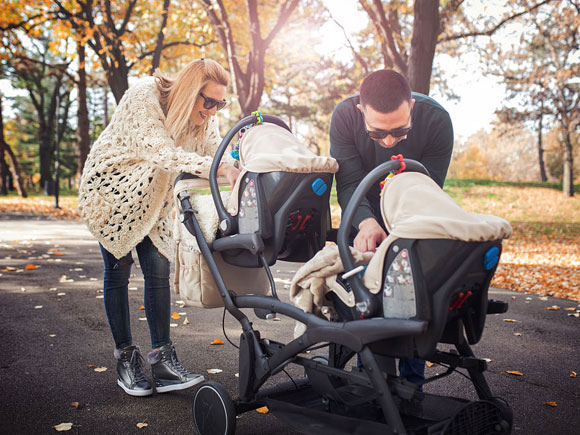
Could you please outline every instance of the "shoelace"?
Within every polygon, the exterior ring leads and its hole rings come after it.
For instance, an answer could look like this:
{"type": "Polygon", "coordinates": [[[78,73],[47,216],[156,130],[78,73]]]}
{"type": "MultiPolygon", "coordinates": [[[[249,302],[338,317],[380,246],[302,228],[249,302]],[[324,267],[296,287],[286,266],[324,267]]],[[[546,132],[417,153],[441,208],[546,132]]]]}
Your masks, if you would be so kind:
{"type": "Polygon", "coordinates": [[[172,364],[179,373],[183,375],[188,375],[191,373],[183,367],[182,366],[179,362],[177,358],[176,353],[174,349],[172,349],[170,355],[172,364]]]}
{"type": "Polygon", "coordinates": [[[132,353],[130,360],[130,366],[134,368],[135,377],[134,382],[137,383],[144,380],[147,380],[146,376],[143,370],[144,366],[145,366],[145,362],[144,358],[139,351],[135,349],[132,353]]]}

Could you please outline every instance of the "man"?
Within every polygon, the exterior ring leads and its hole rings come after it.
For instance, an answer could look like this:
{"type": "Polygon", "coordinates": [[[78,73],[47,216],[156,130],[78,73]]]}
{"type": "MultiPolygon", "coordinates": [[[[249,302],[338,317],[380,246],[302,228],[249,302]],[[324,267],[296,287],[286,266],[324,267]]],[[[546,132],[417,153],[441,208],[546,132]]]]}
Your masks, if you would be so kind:
{"type": "MultiPolygon", "coordinates": [[[[333,113],[330,128],[330,154],[339,162],[339,169],[336,175],[336,186],[338,201],[343,213],[356,188],[367,174],[380,164],[391,159],[395,155],[402,154],[405,158],[419,161],[426,167],[434,181],[442,188],[444,183],[452,154],[453,140],[453,129],[449,114],[434,100],[428,96],[412,92],[406,78],[392,70],[380,70],[372,73],[365,78],[361,86],[360,94],[349,97],[338,104],[333,113]]],[[[380,187],[378,183],[369,190],[355,214],[351,231],[351,241],[355,249],[364,252],[373,251],[387,236],[381,215],[379,203],[380,187]]],[[[415,383],[424,379],[425,362],[420,359],[400,360],[399,369],[400,375],[415,383]]]]}
{"type": "MultiPolygon", "coordinates": [[[[452,153],[453,141],[453,130],[450,116],[441,105],[428,96],[412,92],[406,78],[392,70],[378,70],[367,76],[361,86],[360,94],[349,97],[338,104],[333,113],[330,128],[330,154],[339,162],[339,170],[336,176],[336,187],[339,205],[344,212],[356,188],[369,172],[395,155],[402,154],[405,158],[419,161],[426,167],[434,181],[443,188],[452,153]]],[[[380,188],[378,184],[367,193],[353,219],[354,248],[364,252],[373,251],[387,236],[382,220],[379,205],[380,188]]]]}

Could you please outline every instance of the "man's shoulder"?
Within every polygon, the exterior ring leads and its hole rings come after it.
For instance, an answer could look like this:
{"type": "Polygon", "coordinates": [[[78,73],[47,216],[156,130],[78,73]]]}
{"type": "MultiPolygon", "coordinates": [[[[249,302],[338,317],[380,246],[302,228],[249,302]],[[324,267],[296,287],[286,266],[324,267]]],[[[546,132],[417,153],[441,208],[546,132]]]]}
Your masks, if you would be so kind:
{"type": "Polygon", "coordinates": [[[335,108],[335,112],[350,112],[350,111],[354,112],[358,110],[356,106],[361,101],[358,93],[345,98],[340,102],[339,102],[335,108]]]}
{"type": "Polygon", "coordinates": [[[445,113],[448,113],[446,109],[443,106],[430,96],[416,92],[412,92],[412,97],[415,101],[415,104],[420,104],[418,105],[423,107],[437,111],[441,111],[445,113]]]}

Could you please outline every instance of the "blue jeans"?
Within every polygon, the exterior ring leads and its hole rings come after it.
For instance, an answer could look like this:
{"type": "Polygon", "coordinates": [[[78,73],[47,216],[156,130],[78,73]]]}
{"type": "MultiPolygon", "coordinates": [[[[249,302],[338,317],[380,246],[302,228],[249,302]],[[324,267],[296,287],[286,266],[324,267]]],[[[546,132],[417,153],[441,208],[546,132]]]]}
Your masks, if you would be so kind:
{"type": "MultiPolygon", "coordinates": [[[[170,343],[170,317],[171,311],[170,302],[171,298],[169,281],[170,273],[170,263],[157,249],[147,236],[136,247],[139,260],[144,279],[144,306],[150,332],[152,348],[157,348],[170,343]]],[[[100,246],[104,264],[104,305],[113,337],[117,348],[122,348],[133,344],[130,325],[130,315],[128,295],[128,286],[133,258],[130,252],[121,259],[117,259],[102,246],[100,246]]]]}

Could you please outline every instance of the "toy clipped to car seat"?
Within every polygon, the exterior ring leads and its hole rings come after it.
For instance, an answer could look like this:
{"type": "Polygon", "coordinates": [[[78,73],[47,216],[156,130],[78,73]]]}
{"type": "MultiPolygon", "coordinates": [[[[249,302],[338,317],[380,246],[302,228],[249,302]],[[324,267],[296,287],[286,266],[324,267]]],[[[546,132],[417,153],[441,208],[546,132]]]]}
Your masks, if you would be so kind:
{"type": "Polygon", "coordinates": [[[243,135],[251,128],[262,123],[263,123],[263,119],[262,115],[260,111],[256,111],[251,113],[251,115],[255,115],[257,119],[256,123],[249,124],[241,128],[238,133],[238,138],[230,154],[235,160],[239,161],[240,159],[239,150],[243,135]]]}
{"type": "Polygon", "coordinates": [[[380,188],[381,192],[378,196],[382,196],[382,192],[384,187],[386,183],[396,175],[397,175],[402,172],[406,169],[406,163],[404,162],[404,158],[402,154],[398,154],[398,155],[391,156],[391,161],[395,160],[399,160],[400,162],[400,167],[399,169],[390,171],[388,175],[384,178],[384,180],[380,182],[380,188]]]}

